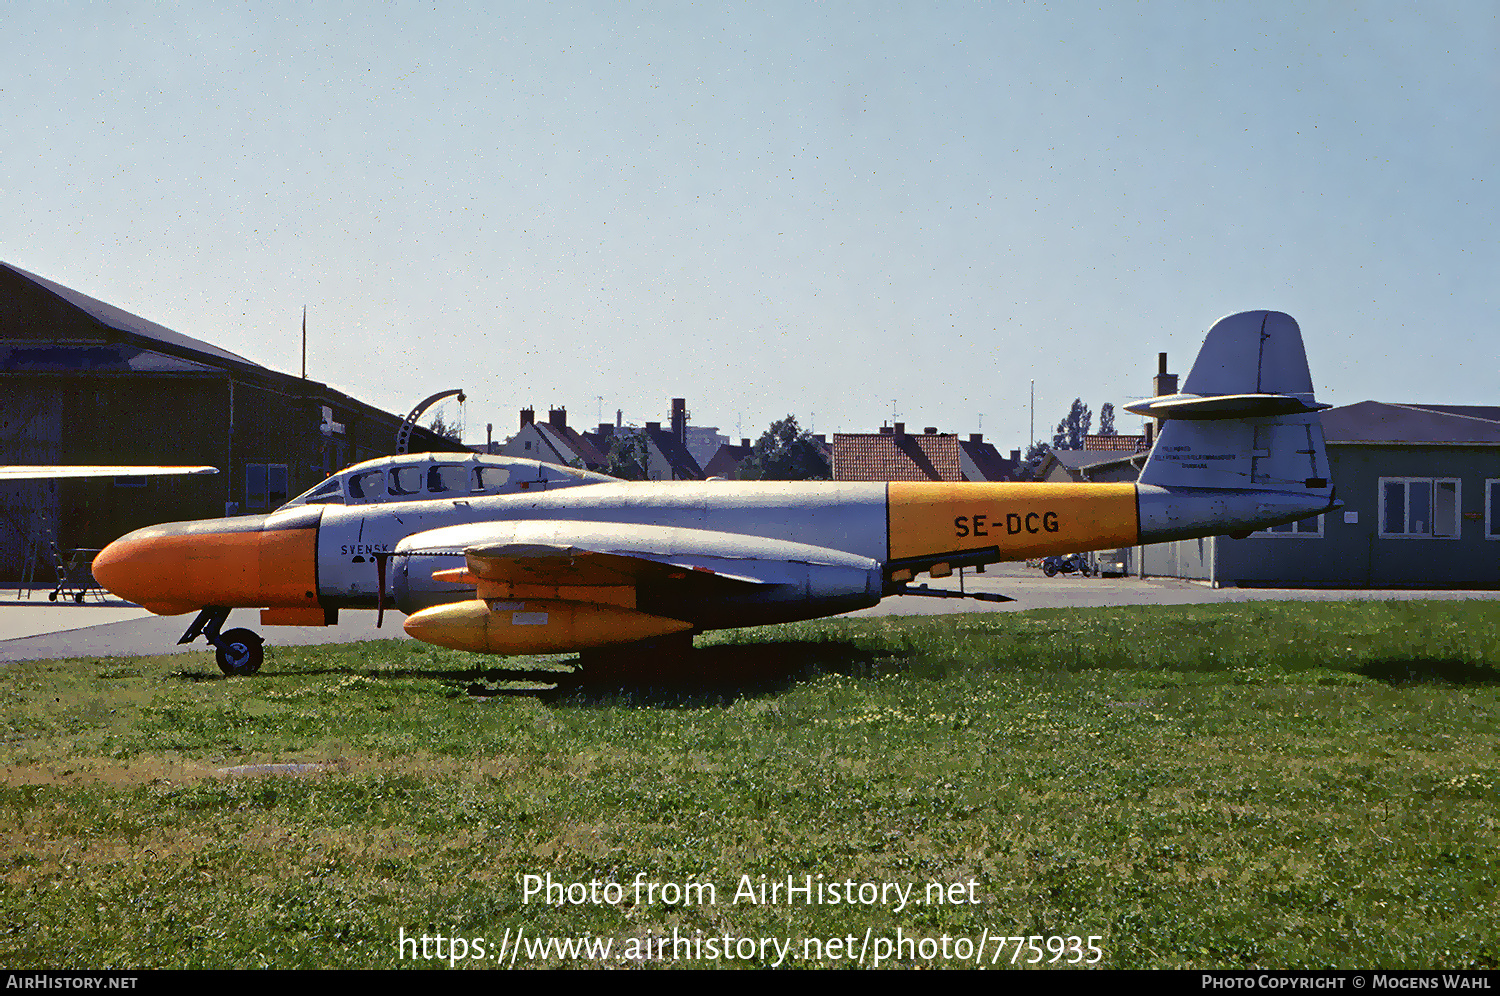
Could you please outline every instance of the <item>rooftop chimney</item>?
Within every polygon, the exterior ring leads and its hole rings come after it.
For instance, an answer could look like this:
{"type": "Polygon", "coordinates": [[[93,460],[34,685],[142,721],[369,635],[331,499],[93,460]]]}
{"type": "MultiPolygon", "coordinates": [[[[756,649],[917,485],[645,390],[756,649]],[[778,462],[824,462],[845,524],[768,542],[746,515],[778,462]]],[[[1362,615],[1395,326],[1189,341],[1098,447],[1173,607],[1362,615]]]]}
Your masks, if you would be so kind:
{"type": "Polygon", "coordinates": [[[598,427],[598,435],[606,437],[612,437],[615,426],[609,423],[600,423],[598,427]]]}
{"type": "Polygon", "coordinates": [[[924,427],[924,434],[929,435],[933,435],[937,434],[937,427],[924,427]]]}
{"type": "Polygon", "coordinates": [[[905,436],[905,426],[904,422],[895,422],[893,428],[893,434],[899,438],[905,436]]]}
{"type": "Polygon", "coordinates": [[[741,438],[740,443],[740,448],[751,448],[751,443],[750,439],[746,438],[741,438]]]}
{"type": "Polygon", "coordinates": [[[535,411],[531,408],[520,409],[520,428],[523,429],[534,422],[535,411]]]}
{"type": "Polygon", "coordinates": [[[892,435],[893,431],[892,427],[888,426],[881,426],[878,432],[882,435],[892,435]]]}
{"type": "Polygon", "coordinates": [[[644,424],[648,432],[661,432],[661,422],[648,422],[644,424]]]}
{"type": "Polygon", "coordinates": [[[1167,373],[1167,355],[1164,351],[1158,355],[1158,373],[1153,382],[1154,396],[1172,395],[1178,393],[1178,379],[1176,375],[1167,373]]]}
{"type": "Polygon", "coordinates": [[[560,429],[566,427],[566,408],[557,408],[549,410],[549,424],[560,429]]]}
{"type": "Polygon", "coordinates": [[[983,443],[983,438],[981,433],[971,433],[969,439],[970,443],[975,444],[983,443]]]}

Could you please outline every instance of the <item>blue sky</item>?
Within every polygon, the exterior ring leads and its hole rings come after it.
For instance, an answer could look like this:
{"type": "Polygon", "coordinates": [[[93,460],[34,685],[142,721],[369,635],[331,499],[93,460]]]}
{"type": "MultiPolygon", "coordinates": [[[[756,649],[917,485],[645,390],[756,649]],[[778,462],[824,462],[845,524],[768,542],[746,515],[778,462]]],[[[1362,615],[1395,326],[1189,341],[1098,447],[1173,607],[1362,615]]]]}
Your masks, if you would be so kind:
{"type": "Polygon", "coordinates": [[[695,422],[751,437],[788,412],[820,432],[871,431],[894,414],[913,427],[983,433],[1006,450],[1026,445],[1029,381],[1036,379],[1038,437],[1081,395],[1093,409],[1147,395],[1158,350],[1184,375],[1206,328],[1219,316],[1256,307],[1287,311],[1301,322],[1320,399],[1500,404],[1494,313],[1499,21],[1493,4],[959,4],[249,4],[7,3],[0,87],[0,259],[284,371],[298,371],[300,309],[309,306],[309,376],[395,412],[442,388],[465,387],[468,438],[513,432],[519,407],[567,406],[571,422],[668,420],[668,398],[686,396],[695,422]]]}

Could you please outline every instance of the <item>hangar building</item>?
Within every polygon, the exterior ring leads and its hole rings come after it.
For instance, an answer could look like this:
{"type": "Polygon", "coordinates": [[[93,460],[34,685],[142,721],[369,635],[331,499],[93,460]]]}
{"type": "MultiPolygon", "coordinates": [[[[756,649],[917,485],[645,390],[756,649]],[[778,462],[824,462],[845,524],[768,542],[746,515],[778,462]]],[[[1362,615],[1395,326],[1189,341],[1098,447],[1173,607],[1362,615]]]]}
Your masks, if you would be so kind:
{"type": "MultiPolygon", "coordinates": [[[[268,511],[350,463],[392,453],[402,418],[366,405],[321,383],[277,372],[203,341],[191,338],[8,264],[0,263],[0,464],[204,464],[220,468],[216,476],[6,482],[0,486],[0,578],[16,579],[34,562],[38,579],[51,578],[50,541],[62,548],[98,548],[132,529],[159,522],[268,511]]],[[[423,428],[415,429],[411,450],[463,450],[423,428]]]]}
{"type": "Polygon", "coordinates": [[[1462,589],[1500,589],[1500,407],[1384,403],[1367,401],[1325,411],[1322,417],[1332,480],[1342,509],[1236,540],[1226,536],[1181,541],[1139,548],[1135,574],[1205,579],[1218,585],[1462,589]]]}

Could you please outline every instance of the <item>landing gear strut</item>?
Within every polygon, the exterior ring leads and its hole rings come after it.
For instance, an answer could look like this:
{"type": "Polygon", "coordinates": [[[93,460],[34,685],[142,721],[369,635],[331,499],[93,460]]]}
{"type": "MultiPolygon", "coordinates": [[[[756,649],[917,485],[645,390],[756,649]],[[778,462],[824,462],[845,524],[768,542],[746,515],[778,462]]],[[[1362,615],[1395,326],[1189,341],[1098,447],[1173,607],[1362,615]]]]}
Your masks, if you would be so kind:
{"type": "Polygon", "coordinates": [[[222,672],[227,676],[249,676],[258,672],[264,660],[263,638],[249,629],[237,628],[221,633],[219,628],[227,619],[230,609],[226,607],[208,606],[203,609],[179,641],[179,645],[192,643],[200,634],[216,649],[216,660],[222,672]]]}

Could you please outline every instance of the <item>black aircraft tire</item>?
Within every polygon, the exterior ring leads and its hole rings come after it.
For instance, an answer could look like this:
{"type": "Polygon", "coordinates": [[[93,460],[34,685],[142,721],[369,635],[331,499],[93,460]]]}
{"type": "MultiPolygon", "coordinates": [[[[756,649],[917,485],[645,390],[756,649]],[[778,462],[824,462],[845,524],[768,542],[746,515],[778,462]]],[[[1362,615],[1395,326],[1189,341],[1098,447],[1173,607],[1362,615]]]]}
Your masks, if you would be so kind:
{"type": "Polygon", "coordinates": [[[216,650],[217,664],[226,676],[250,676],[258,672],[264,660],[263,639],[253,631],[241,627],[222,633],[221,638],[225,646],[216,650]]]}

